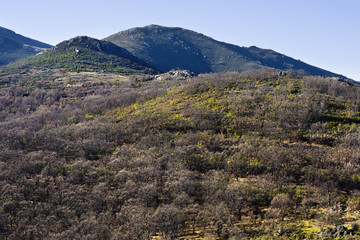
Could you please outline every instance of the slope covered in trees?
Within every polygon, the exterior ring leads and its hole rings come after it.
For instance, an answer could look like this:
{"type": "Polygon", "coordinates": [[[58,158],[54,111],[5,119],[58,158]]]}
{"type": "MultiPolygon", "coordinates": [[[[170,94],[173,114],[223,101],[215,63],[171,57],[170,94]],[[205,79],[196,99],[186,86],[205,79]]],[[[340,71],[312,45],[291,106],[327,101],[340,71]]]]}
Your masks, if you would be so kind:
{"type": "MultiPolygon", "coordinates": [[[[0,92],[0,238],[17,239],[148,239],[161,236],[165,239],[183,238],[244,239],[296,239],[315,238],[319,236],[334,238],[336,234],[347,239],[359,239],[360,183],[360,162],[358,150],[360,146],[360,88],[331,78],[281,76],[273,71],[249,75],[240,75],[236,73],[204,75],[185,80],[178,79],[143,81],[135,77],[119,82],[118,76],[98,75],[97,80],[70,85],[42,74],[41,82],[32,76],[30,85],[20,81],[3,84],[0,92]],[[43,81],[48,77],[51,83],[44,87],[43,81]],[[338,225],[345,226],[332,231],[338,225]]],[[[79,76],[75,73],[68,78],[79,76]]]]}

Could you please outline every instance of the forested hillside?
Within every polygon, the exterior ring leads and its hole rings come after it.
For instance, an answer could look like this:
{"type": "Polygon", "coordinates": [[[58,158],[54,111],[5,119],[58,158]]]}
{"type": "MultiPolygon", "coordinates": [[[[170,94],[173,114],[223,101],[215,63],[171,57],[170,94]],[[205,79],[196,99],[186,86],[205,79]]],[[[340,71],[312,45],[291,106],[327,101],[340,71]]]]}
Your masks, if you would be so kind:
{"type": "Polygon", "coordinates": [[[249,75],[234,73],[203,75],[196,77],[166,77],[140,76],[122,77],[118,75],[94,73],[70,73],[60,70],[38,71],[32,70],[17,76],[1,74],[0,83],[0,238],[5,239],[269,239],[314,239],[318,237],[359,239],[360,207],[360,88],[334,78],[302,77],[274,72],[261,72],[249,75]]]}

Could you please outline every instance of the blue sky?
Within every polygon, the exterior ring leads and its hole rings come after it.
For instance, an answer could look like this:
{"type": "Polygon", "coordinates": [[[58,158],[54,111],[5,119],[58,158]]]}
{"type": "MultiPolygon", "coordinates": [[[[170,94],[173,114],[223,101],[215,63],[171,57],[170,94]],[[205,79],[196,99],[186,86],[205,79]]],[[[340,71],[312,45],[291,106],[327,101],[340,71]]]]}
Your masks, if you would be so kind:
{"type": "Polygon", "coordinates": [[[2,0],[1,4],[0,25],[21,34],[53,45],[79,35],[85,35],[101,39],[114,33],[131,28],[154,24],[187,28],[207,35],[217,40],[228,42],[241,46],[257,46],[263,48],[271,49],[313,65],[342,74],[360,82],[360,0],[223,0],[219,1],[209,0],[184,0],[180,1],[162,0],[103,0],[99,1],[89,0],[2,0]]]}

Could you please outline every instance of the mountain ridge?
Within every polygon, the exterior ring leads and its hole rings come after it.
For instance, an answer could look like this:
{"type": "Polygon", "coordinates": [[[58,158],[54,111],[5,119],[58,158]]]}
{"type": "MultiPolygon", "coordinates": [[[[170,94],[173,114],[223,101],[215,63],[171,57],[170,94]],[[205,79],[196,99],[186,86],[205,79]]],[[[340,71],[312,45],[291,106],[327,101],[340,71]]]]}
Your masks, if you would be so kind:
{"type": "Polygon", "coordinates": [[[219,41],[200,33],[178,27],[166,27],[158,25],[149,25],[149,26],[133,28],[113,34],[103,39],[126,49],[138,57],[145,60],[150,64],[164,71],[180,68],[188,70],[198,74],[199,73],[224,72],[231,71],[243,72],[271,68],[283,71],[291,70],[302,74],[344,78],[344,76],[316,67],[269,49],[262,49],[254,46],[250,47],[242,47],[224,42],[219,41]]]}
{"type": "MultiPolygon", "coordinates": [[[[352,84],[356,82],[342,75],[328,71],[295,59],[270,49],[263,49],[255,46],[243,47],[217,40],[198,32],[178,27],[166,27],[154,24],[143,27],[138,27],[119,32],[103,39],[114,44],[123,49],[117,52],[125,55],[135,61],[142,61],[142,64],[166,72],[171,70],[182,69],[190,71],[196,74],[205,73],[214,73],[229,72],[233,71],[242,73],[263,70],[291,71],[299,75],[314,75],[328,77],[334,77],[345,79],[352,84]]],[[[10,63],[39,53],[51,45],[40,42],[20,35],[11,30],[0,27],[0,65],[5,65],[10,63]]],[[[110,50],[113,46],[106,49],[109,54],[113,54],[110,50]]],[[[96,46],[90,50],[97,51],[96,46]]],[[[104,61],[103,65],[107,65],[104,61]]]]}

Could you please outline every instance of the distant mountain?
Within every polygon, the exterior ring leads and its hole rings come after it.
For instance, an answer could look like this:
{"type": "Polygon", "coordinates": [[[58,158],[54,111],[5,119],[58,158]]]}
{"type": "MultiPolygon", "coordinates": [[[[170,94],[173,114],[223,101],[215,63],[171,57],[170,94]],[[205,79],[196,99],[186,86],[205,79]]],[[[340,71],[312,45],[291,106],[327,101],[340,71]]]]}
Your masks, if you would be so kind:
{"type": "Polygon", "coordinates": [[[81,36],[62,42],[54,47],[35,56],[23,60],[10,65],[7,67],[23,68],[35,68],[39,69],[46,68],[63,68],[72,71],[94,71],[113,72],[126,74],[139,73],[158,73],[159,71],[153,68],[148,64],[134,56],[126,50],[112,43],[84,36],[81,36]]]}
{"type": "Polygon", "coordinates": [[[13,61],[30,56],[31,56],[37,53],[34,48],[26,46],[16,41],[6,37],[0,36],[0,65],[5,65],[13,61]]]}
{"type": "Polygon", "coordinates": [[[51,48],[51,45],[34,40],[15,33],[15,32],[5,28],[0,27],[0,65],[5,65],[11,62],[24,58],[34,55],[44,50],[44,49],[51,48]]]}
{"type": "Polygon", "coordinates": [[[42,42],[29,38],[23,36],[14,32],[14,31],[1,27],[0,28],[0,35],[14,40],[20,43],[35,47],[42,48],[51,48],[52,46],[48,44],[42,42]]]}
{"type": "Polygon", "coordinates": [[[271,68],[283,71],[292,70],[309,75],[316,75],[332,77],[343,77],[343,76],[315,67],[271,50],[263,49],[256,47],[242,47],[218,41],[199,33],[181,28],[173,28],[154,25],[126,30],[110,36],[104,39],[128,50],[136,56],[161,70],[166,71],[173,69],[185,69],[197,73],[221,72],[234,71],[243,72],[267,68],[271,68]]]}

